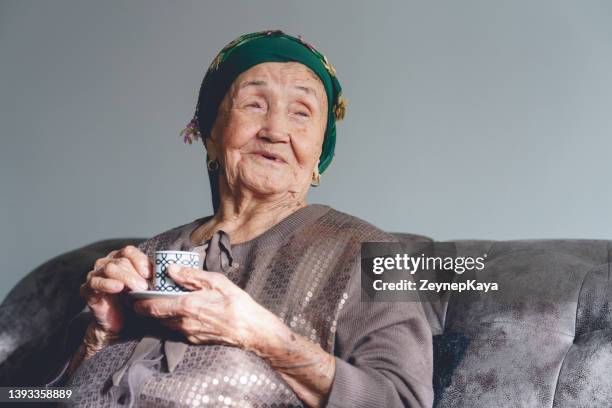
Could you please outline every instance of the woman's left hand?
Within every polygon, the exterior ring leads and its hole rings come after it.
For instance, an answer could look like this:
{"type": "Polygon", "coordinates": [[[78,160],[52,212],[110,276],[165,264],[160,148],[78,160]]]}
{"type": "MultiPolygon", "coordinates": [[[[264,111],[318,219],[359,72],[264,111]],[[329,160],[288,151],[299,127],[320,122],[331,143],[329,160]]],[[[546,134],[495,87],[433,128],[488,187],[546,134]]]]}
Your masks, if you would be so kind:
{"type": "Polygon", "coordinates": [[[257,352],[261,342],[266,342],[260,336],[266,333],[273,333],[280,321],[275,315],[253,300],[249,294],[237,286],[221,273],[172,265],[168,267],[168,272],[174,281],[192,292],[183,296],[166,297],[141,300],[134,303],[134,310],[143,315],[160,319],[165,326],[182,333],[191,344],[203,344],[210,343],[231,345],[247,350],[257,352]]]}

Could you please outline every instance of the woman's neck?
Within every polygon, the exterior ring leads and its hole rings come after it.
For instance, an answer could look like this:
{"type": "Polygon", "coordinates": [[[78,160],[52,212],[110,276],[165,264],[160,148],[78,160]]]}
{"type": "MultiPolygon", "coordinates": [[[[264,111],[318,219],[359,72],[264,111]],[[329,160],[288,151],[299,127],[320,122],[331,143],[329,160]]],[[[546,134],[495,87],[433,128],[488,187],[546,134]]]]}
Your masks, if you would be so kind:
{"type": "Polygon", "coordinates": [[[262,198],[248,193],[240,194],[230,194],[222,188],[219,208],[215,215],[207,222],[194,230],[191,236],[193,243],[200,244],[208,240],[217,231],[222,230],[229,235],[231,244],[236,244],[248,241],[260,235],[293,213],[307,205],[305,197],[298,199],[292,194],[288,194],[277,197],[266,197],[262,198]]]}

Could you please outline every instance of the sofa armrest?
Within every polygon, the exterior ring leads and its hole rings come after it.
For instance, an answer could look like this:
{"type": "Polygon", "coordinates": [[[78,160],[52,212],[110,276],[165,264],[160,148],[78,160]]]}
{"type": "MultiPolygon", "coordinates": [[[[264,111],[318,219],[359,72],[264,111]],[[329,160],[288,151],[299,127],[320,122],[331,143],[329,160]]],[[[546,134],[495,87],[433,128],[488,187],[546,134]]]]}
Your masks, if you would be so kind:
{"type": "Polygon", "coordinates": [[[36,268],[23,278],[10,292],[0,306],[0,385],[24,385],[37,384],[40,379],[35,375],[46,376],[45,365],[54,356],[48,355],[45,351],[61,338],[68,322],[86,306],[79,295],[79,287],[92,267],[95,260],[106,255],[111,251],[130,244],[137,245],[144,240],[140,238],[128,238],[99,241],[55,257],[36,268]]]}

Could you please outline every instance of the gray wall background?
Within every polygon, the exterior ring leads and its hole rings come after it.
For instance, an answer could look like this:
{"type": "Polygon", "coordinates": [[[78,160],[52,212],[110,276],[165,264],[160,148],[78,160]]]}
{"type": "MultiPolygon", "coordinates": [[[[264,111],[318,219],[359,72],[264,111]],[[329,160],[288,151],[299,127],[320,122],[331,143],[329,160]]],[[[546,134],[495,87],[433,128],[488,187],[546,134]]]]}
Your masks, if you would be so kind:
{"type": "Polygon", "coordinates": [[[350,104],[345,121],[340,124],[336,159],[309,198],[365,219],[387,230],[425,234],[440,240],[468,238],[508,239],[531,238],[611,238],[612,189],[610,185],[612,138],[612,3],[604,1],[332,1],[54,1],[0,0],[0,166],[1,208],[0,258],[1,298],[26,273],[52,256],[91,242],[112,237],[147,236],[211,213],[202,145],[184,145],[178,135],[193,113],[202,75],[220,48],[241,33],[277,27],[295,35],[300,34],[324,52],[336,68],[350,104]]]}

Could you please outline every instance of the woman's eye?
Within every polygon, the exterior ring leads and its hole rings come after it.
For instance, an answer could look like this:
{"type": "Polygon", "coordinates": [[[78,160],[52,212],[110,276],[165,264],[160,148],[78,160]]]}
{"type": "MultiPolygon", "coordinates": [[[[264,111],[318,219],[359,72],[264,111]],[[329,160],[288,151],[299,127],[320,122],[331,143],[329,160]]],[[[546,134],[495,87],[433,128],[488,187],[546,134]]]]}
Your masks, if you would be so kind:
{"type": "Polygon", "coordinates": [[[257,102],[253,102],[248,104],[245,106],[250,107],[261,108],[261,105],[257,102]]]}
{"type": "Polygon", "coordinates": [[[297,115],[305,117],[309,117],[310,116],[308,112],[303,111],[299,111],[298,110],[297,115]]]}

